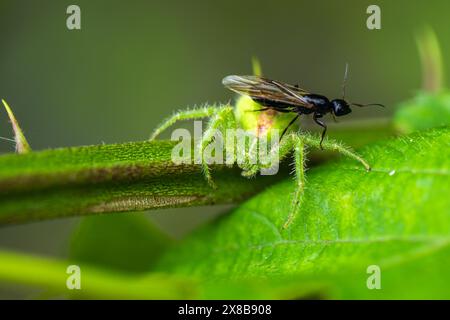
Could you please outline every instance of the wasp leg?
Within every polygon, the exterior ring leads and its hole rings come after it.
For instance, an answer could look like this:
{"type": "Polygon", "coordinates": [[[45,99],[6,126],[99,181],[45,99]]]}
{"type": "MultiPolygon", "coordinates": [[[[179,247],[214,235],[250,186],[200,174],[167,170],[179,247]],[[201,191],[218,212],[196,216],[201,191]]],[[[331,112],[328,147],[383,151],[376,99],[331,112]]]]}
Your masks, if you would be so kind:
{"type": "MultiPolygon", "coordinates": [[[[217,188],[217,187],[212,178],[210,169],[204,155],[205,149],[214,138],[218,130],[222,129],[221,135],[225,140],[225,130],[229,128],[236,128],[236,123],[232,107],[224,107],[219,109],[216,108],[216,112],[211,119],[205,132],[200,142],[197,147],[201,158],[201,164],[203,173],[209,185],[213,188],[217,188]]],[[[234,150],[227,150],[227,158],[230,152],[234,152],[234,150]]],[[[227,144],[226,149],[231,148],[227,144]]]]}
{"type": "Polygon", "coordinates": [[[300,115],[299,114],[294,117],[283,131],[281,135],[280,140],[281,142],[281,140],[291,125],[298,119],[300,115]]]}
{"type": "Polygon", "coordinates": [[[316,113],[313,114],[313,119],[315,123],[322,127],[323,129],[321,136],[320,145],[320,147],[323,151],[322,143],[324,139],[327,129],[327,127],[324,122],[318,119],[322,117],[323,116],[316,113]]]}
{"type": "Polygon", "coordinates": [[[333,119],[335,123],[336,123],[340,122],[337,120],[335,115],[333,114],[335,113],[331,113],[333,119]]]}
{"type": "Polygon", "coordinates": [[[155,129],[150,138],[150,140],[154,140],[158,136],[165,130],[180,120],[185,120],[203,118],[212,116],[216,112],[218,108],[214,106],[209,107],[205,107],[191,110],[180,111],[176,113],[164,121],[159,127],[155,129]]]}

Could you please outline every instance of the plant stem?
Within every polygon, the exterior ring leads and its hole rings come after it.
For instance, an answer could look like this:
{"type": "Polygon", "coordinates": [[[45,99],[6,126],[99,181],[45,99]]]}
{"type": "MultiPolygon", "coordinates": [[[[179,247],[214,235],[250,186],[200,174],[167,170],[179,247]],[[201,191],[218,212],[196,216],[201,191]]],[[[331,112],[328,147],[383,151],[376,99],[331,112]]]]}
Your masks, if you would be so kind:
{"type": "Polygon", "coordinates": [[[85,266],[81,268],[80,280],[81,290],[69,290],[66,286],[66,282],[70,275],[66,271],[71,262],[39,257],[5,251],[0,251],[0,280],[9,282],[32,285],[49,290],[58,294],[65,293],[81,297],[92,297],[106,299],[117,299],[125,297],[129,299],[187,299],[195,297],[195,291],[196,283],[188,279],[174,276],[157,273],[146,274],[145,276],[114,272],[110,272],[90,266],[85,266]]]}
{"type": "Polygon", "coordinates": [[[19,155],[15,154],[0,156],[0,224],[16,223],[71,216],[126,211],[138,211],[157,208],[204,205],[222,203],[232,203],[240,201],[259,191],[270,182],[274,182],[279,176],[257,178],[257,182],[242,178],[238,170],[215,166],[213,176],[218,186],[217,190],[211,189],[204,179],[199,165],[195,164],[176,165],[171,160],[171,151],[176,142],[166,141],[155,141],[56,149],[19,155]]]}

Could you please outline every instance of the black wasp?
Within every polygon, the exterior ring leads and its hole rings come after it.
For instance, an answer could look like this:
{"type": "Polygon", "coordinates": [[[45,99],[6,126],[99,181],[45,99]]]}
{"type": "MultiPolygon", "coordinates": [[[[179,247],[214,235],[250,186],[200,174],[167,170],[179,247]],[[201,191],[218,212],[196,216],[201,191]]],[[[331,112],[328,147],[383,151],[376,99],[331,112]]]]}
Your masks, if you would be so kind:
{"type": "Polygon", "coordinates": [[[257,111],[262,111],[273,110],[284,113],[296,113],[296,115],[284,130],[280,138],[281,139],[288,129],[298,118],[301,114],[312,114],[314,122],[323,128],[320,144],[321,148],[327,129],[327,125],[320,119],[329,112],[334,117],[339,117],[348,114],[352,111],[349,105],[361,107],[374,105],[384,107],[384,105],[376,103],[368,104],[350,103],[345,100],[345,85],[348,72],[348,66],[346,66],[343,85],[342,86],[343,99],[334,99],[330,101],[327,97],[319,94],[310,93],[296,85],[292,85],[258,76],[243,76],[231,75],[224,78],[222,82],[224,86],[235,92],[248,96],[263,107],[257,111]]]}

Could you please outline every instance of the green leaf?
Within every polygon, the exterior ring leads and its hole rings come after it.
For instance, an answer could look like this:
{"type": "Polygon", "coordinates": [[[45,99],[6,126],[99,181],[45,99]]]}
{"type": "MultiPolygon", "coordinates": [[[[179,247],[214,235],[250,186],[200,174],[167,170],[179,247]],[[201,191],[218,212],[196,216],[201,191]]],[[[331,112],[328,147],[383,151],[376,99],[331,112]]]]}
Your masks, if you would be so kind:
{"type": "Polygon", "coordinates": [[[293,181],[287,180],[272,187],[250,200],[215,223],[207,226],[187,239],[177,247],[167,252],[159,262],[156,270],[201,278],[207,283],[255,278],[306,283],[313,281],[324,284],[328,289],[321,292],[325,297],[366,298],[450,298],[450,220],[450,199],[448,192],[450,169],[450,128],[443,128],[390,140],[369,146],[362,151],[363,156],[370,162],[374,170],[367,172],[355,162],[345,160],[331,163],[307,171],[307,186],[302,208],[288,230],[281,230],[289,210],[294,186],[293,181]],[[381,268],[382,290],[369,290],[365,284],[369,275],[366,271],[369,265],[377,265],[381,268]]]}
{"type": "Polygon", "coordinates": [[[436,127],[450,125],[450,92],[446,91],[437,94],[431,94],[424,92],[417,94],[412,100],[402,103],[396,113],[393,122],[397,130],[403,133],[411,133],[411,132],[424,130],[436,127]]]}
{"type": "Polygon", "coordinates": [[[70,258],[81,266],[85,263],[101,267],[130,272],[145,272],[149,270],[161,254],[172,244],[172,240],[149,221],[146,217],[139,213],[133,214],[113,214],[106,216],[95,216],[87,217],[83,219],[73,235],[71,243],[70,258]]]}

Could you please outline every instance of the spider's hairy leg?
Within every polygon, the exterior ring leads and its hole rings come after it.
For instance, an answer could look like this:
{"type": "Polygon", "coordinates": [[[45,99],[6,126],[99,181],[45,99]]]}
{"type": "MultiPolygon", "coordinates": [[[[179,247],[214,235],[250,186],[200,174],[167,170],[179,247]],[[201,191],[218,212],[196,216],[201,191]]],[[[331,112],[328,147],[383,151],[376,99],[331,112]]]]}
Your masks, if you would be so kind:
{"type": "Polygon", "coordinates": [[[211,118],[201,140],[197,146],[201,159],[202,170],[208,183],[211,187],[216,188],[216,186],[212,178],[211,174],[210,169],[204,155],[205,149],[214,138],[214,136],[219,129],[223,137],[225,140],[226,128],[235,128],[236,122],[234,116],[233,108],[229,106],[224,106],[226,107],[216,108],[216,111],[211,118]]]}
{"type": "MultiPolygon", "coordinates": [[[[302,136],[297,133],[293,133],[283,137],[279,143],[270,150],[268,163],[272,163],[275,161],[280,161],[287,157],[293,150],[295,162],[296,187],[291,208],[288,216],[283,225],[283,230],[291,224],[295,217],[301,204],[303,197],[305,185],[305,142],[302,136]]],[[[243,173],[244,176],[250,177],[254,175],[263,168],[269,166],[258,164],[248,168],[243,173]]]]}
{"type": "Polygon", "coordinates": [[[303,139],[300,135],[295,135],[292,139],[292,146],[294,150],[294,158],[296,187],[295,190],[292,204],[289,215],[283,225],[283,229],[288,228],[293,221],[296,215],[303,200],[306,180],[305,177],[305,143],[303,139]]]}
{"type": "Polygon", "coordinates": [[[258,149],[260,141],[258,137],[254,136],[250,139],[250,142],[248,150],[244,150],[245,154],[243,160],[244,160],[242,164],[240,164],[240,167],[243,171],[241,176],[248,177],[248,178],[254,176],[260,169],[262,167],[259,160],[258,153],[258,149]]]}
{"type": "Polygon", "coordinates": [[[225,137],[225,149],[226,159],[225,164],[231,168],[236,162],[237,155],[236,152],[236,133],[238,128],[237,121],[235,115],[234,109],[230,107],[226,107],[226,109],[224,112],[224,119],[221,127],[222,133],[225,137]],[[232,129],[231,132],[228,132],[229,129],[232,129]]]}
{"type": "Polygon", "coordinates": [[[154,140],[158,136],[165,130],[177,122],[177,121],[184,120],[203,118],[212,116],[219,109],[215,106],[207,106],[209,107],[195,108],[197,109],[179,111],[174,114],[163,122],[160,126],[155,129],[150,138],[150,140],[154,140]]]}
{"type": "Polygon", "coordinates": [[[270,151],[265,161],[267,164],[263,164],[259,161],[255,164],[251,165],[247,164],[244,166],[242,166],[243,171],[242,175],[246,177],[251,177],[255,175],[263,168],[267,168],[276,161],[280,161],[284,159],[292,150],[293,146],[293,142],[296,138],[295,133],[290,135],[286,135],[282,138],[280,142],[275,145],[270,151]]]}
{"type": "MultiPolygon", "coordinates": [[[[324,150],[336,151],[350,158],[354,159],[359,162],[364,166],[367,171],[371,170],[370,164],[348,146],[333,140],[327,138],[322,142],[322,146],[324,150]]],[[[304,140],[306,144],[320,149],[320,138],[317,138],[311,135],[304,135],[304,140]]]]}
{"type": "MultiPolygon", "coordinates": [[[[315,137],[308,134],[302,134],[292,138],[292,145],[288,147],[294,147],[296,182],[296,188],[292,205],[291,211],[286,221],[283,226],[284,229],[290,225],[294,219],[303,200],[304,190],[306,181],[305,176],[305,145],[321,148],[320,137],[315,137]]],[[[332,140],[327,139],[322,142],[322,146],[324,150],[336,151],[358,161],[368,170],[370,170],[370,165],[360,156],[349,147],[345,145],[332,140]]]]}

